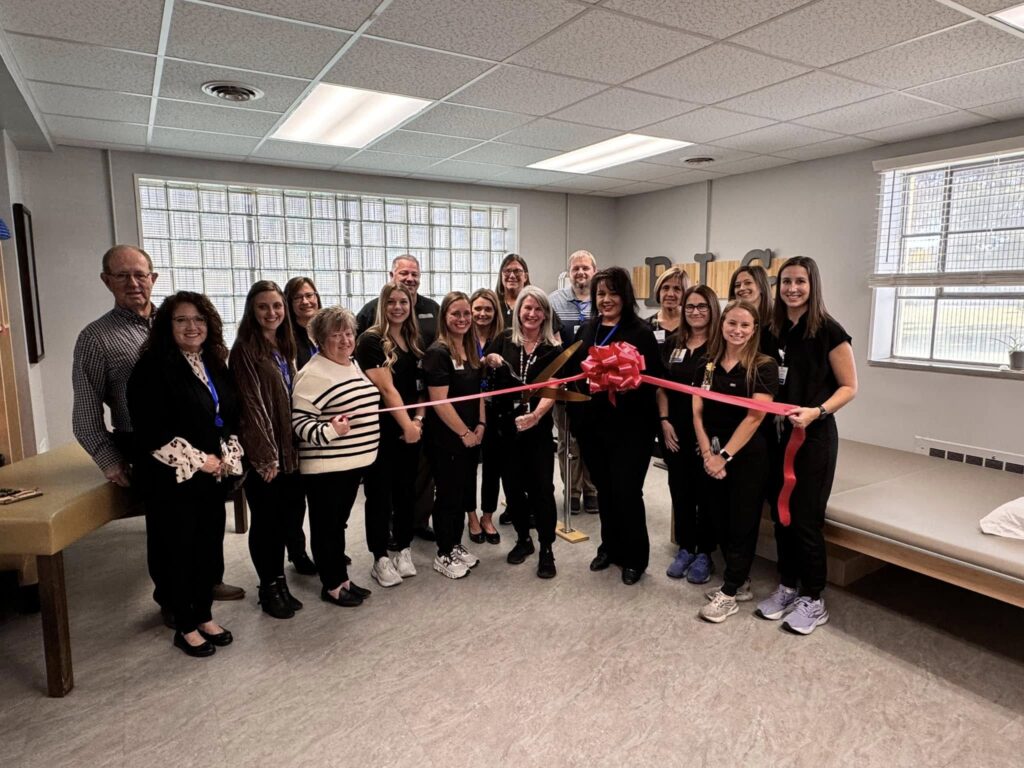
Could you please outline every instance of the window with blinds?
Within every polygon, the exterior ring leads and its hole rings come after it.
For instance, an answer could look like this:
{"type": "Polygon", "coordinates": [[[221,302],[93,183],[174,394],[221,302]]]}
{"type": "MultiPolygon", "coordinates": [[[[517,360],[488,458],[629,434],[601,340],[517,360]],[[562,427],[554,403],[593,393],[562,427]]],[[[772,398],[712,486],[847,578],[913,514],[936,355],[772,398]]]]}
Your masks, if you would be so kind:
{"type": "Polygon", "coordinates": [[[421,293],[439,300],[451,290],[470,291],[495,285],[500,261],[507,252],[516,250],[517,209],[513,207],[348,193],[137,178],[139,224],[143,247],[150,255],[160,278],[154,287],[154,302],[181,289],[207,294],[222,316],[227,343],[232,343],[250,285],[261,279],[273,280],[283,288],[289,277],[310,276],[315,281],[324,306],[342,305],[356,312],[384,288],[393,258],[409,252],[421,263],[421,293]]]}
{"type": "Polygon", "coordinates": [[[1000,157],[889,170],[882,174],[875,269],[870,281],[875,294],[872,359],[993,368],[1008,364],[1008,352],[1016,343],[1024,344],[1024,152],[1000,157]]]}

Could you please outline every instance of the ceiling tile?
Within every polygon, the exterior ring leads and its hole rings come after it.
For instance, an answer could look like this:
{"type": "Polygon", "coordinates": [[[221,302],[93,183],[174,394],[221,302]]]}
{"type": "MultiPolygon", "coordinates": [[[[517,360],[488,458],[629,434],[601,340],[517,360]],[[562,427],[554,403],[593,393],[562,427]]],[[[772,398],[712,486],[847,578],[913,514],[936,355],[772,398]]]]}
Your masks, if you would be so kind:
{"type": "Polygon", "coordinates": [[[177,149],[197,153],[224,155],[249,155],[258,142],[255,138],[167,128],[154,128],[152,141],[149,146],[165,149],[177,149]]]}
{"type": "Polygon", "coordinates": [[[784,120],[795,118],[880,95],[884,92],[874,86],[858,83],[823,72],[812,72],[806,75],[722,102],[720,106],[739,111],[784,120]]]}
{"type": "Polygon", "coordinates": [[[156,125],[218,133],[257,137],[262,137],[270,131],[281,116],[275,113],[259,112],[228,107],[165,100],[159,98],[154,123],[156,125]]]}
{"type": "Polygon", "coordinates": [[[40,111],[44,113],[145,124],[148,122],[151,100],[148,96],[122,94],[115,92],[31,82],[30,86],[32,95],[40,111]]]}
{"type": "Polygon", "coordinates": [[[160,86],[160,97],[180,100],[224,104],[221,100],[203,93],[201,87],[205,82],[218,81],[239,82],[260,89],[264,94],[263,98],[250,102],[238,104],[237,108],[262,110],[281,113],[287,112],[305,89],[309,81],[247,72],[202,64],[165,59],[160,86]]]}
{"type": "Polygon", "coordinates": [[[483,139],[491,139],[532,120],[531,116],[496,110],[488,110],[443,103],[436,105],[404,127],[412,130],[444,135],[483,139]]]}
{"type": "Polygon", "coordinates": [[[955,112],[948,114],[900,124],[877,130],[861,133],[862,137],[885,143],[890,143],[943,133],[951,132],[992,122],[989,118],[981,117],[969,112],[955,112]]]}
{"type": "Polygon", "coordinates": [[[1024,116],[1024,98],[1017,98],[977,107],[972,108],[974,112],[980,113],[998,120],[1006,120],[1013,119],[1024,116]]]}
{"type": "Polygon", "coordinates": [[[451,98],[455,102],[466,105],[502,109],[534,115],[543,115],[593,95],[604,88],[600,85],[562,76],[511,66],[503,66],[451,98]]]}
{"type": "Polygon", "coordinates": [[[720,0],[688,0],[684,3],[677,0],[607,0],[605,7],[622,11],[665,24],[719,38],[729,36],[807,2],[807,0],[731,0],[727,3],[720,0]]]}
{"type": "Polygon", "coordinates": [[[125,3],[68,2],[64,0],[22,0],[4,3],[2,18],[4,30],[82,42],[156,54],[158,47],[164,0],[135,0],[125,3]]]}
{"type": "Polygon", "coordinates": [[[728,98],[808,72],[808,68],[785,62],[751,51],[726,44],[716,44],[629,82],[629,87],[682,99],[709,104],[728,98]]]}
{"type": "Polygon", "coordinates": [[[572,179],[567,179],[557,182],[552,186],[557,188],[560,191],[581,192],[587,192],[612,189],[623,185],[622,179],[596,176],[591,174],[584,174],[572,179]]]}
{"type": "Polygon", "coordinates": [[[9,39],[19,68],[26,79],[82,86],[148,95],[152,92],[155,64],[155,57],[95,47],[14,35],[10,35],[9,39]]]}
{"type": "Polygon", "coordinates": [[[674,185],[668,184],[662,184],[650,182],[636,182],[634,183],[625,185],[620,187],[616,187],[611,190],[618,195],[632,195],[660,191],[671,188],[674,185]]]}
{"type": "Polygon", "coordinates": [[[497,177],[497,181],[502,183],[525,184],[540,186],[547,184],[560,183],[580,176],[575,174],[525,168],[517,168],[497,177]]]}
{"type": "Polygon", "coordinates": [[[965,15],[932,0],[823,0],[805,6],[737,36],[731,41],[767,53],[817,66],[825,66],[966,21],[965,15]]]}
{"type": "Polygon", "coordinates": [[[67,138],[85,142],[104,144],[111,143],[116,144],[145,146],[147,127],[143,125],[132,125],[89,119],[69,117],[46,116],[44,119],[51,134],[56,140],[67,138]]]}
{"type": "Polygon", "coordinates": [[[515,129],[500,137],[503,142],[557,150],[570,150],[596,143],[620,135],[617,131],[543,118],[515,129]]]}
{"type": "Polygon", "coordinates": [[[755,157],[716,165],[716,172],[720,174],[734,175],[735,174],[753,172],[781,166],[791,164],[796,161],[787,158],[764,155],[760,155],[755,157]]]}
{"type": "Polygon", "coordinates": [[[218,4],[243,8],[284,18],[310,22],[355,31],[380,3],[380,0],[346,0],[342,3],[335,0],[217,0],[218,4]]]}
{"type": "Polygon", "coordinates": [[[958,0],[961,5],[984,14],[988,14],[1011,7],[1015,4],[1015,0],[958,0]]]}
{"type": "Polygon", "coordinates": [[[614,179],[638,181],[652,181],[659,180],[676,172],[670,166],[638,161],[595,171],[593,175],[614,179]]]}
{"type": "Polygon", "coordinates": [[[339,163],[339,167],[350,168],[371,169],[380,172],[419,172],[436,162],[437,158],[432,158],[399,154],[394,154],[365,150],[339,163]]]}
{"type": "Polygon", "coordinates": [[[277,20],[210,6],[179,2],[174,5],[167,54],[177,58],[271,73],[311,78],[317,74],[343,44],[349,35],[331,30],[277,20]]]}
{"type": "Polygon", "coordinates": [[[551,117],[590,125],[625,131],[672,117],[697,108],[697,105],[622,88],[612,88],[555,113],[551,117]]]}
{"type": "Polygon", "coordinates": [[[803,126],[786,123],[781,123],[720,140],[722,146],[741,149],[757,153],[772,154],[779,150],[789,149],[840,137],[837,134],[803,126]]]}
{"type": "Polygon", "coordinates": [[[287,141],[267,140],[255,154],[253,158],[297,162],[312,165],[331,167],[341,162],[353,154],[355,149],[287,141]]]}
{"type": "Polygon", "coordinates": [[[708,44],[708,40],[596,9],[587,12],[513,57],[511,62],[548,71],[615,84],[622,82],[708,44]]]}
{"type": "Polygon", "coordinates": [[[832,67],[833,71],[861,80],[896,89],[904,89],[925,83],[1024,58],[1024,39],[1016,37],[982,22],[974,22],[864,56],[832,67]]]}
{"type": "Polygon", "coordinates": [[[799,161],[810,160],[852,152],[877,146],[877,143],[858,137],[845,136],[793,149],[780,151],[777,155],[799,161]]]}
{"type": "Polygon", "coordinates": [[[395,0],[367,31],[375,36],[415,43],[443,50],[470,54],[493,60],[504,59],[584,10],[584,6],[560,0],[431,0],[395,0]]]}
{"type": "Polygon", "coordinates": [[[398,130],[372,144],[373,151],[425,156],[439,158],[446,158],[471,148],[478,144],[476,140],[442,136],[431,134],[398,130]]]}
{"type": "Polygon", "coordinates": [[[507,166],[503,166],[458,160],[446,160],[430,167],[426,170],[430,175],[472,180],[494,179],[511,169],[507,166]]]}
{"type": "Polygon", "coordinates": [[[883,96],[827,111],[800,119],[799,123],[823,129],[850,134],[858,134],[901,123],[934,116],[952,111],[952,108],[940,106],[899,94],[888,94],[883,96]]]}
{"type": "Polygon", "coordinates": [[[1024,80],[1024,61],[1018,61],[911,89],[907,92],[923,97],[961,108],[967,108],[1020,97],[1024,80]]]}
{"type": "Polygon", "coordinates": [[[710,107],[696,110],[645,128],[644,133],[649,135],[693,142],[708,142],[728,136],[771,125],[773,121],[763,118],[740,114],[710,107]]]}
{"type": "Polygon", "coordinates": [[[670,184],[674,186],[679,186],[687,184],[721,178],[723,174],[719,174],[698,170],[684,170],[677,173],[659,179],[658,182],[664,184],[670,184]]]}
{"type": "Polygon", "coordinates": [[[681,149],[647,158],[644,162],[667,165],[679,168],[690,168],[684,165],[685,159],[700,157],[712,157],[717,162],[725,162],[731,160],[736,160],[754,156],[755,153],[715,145],[703,144],[693,144],[681,149]]]}
{"type": "Polygon", "coordinates": [[[557,150],[544,149],[526,146],[522,146],[498,142],[488,142],[459,155],[457,159],[476,162],[518,167],[528,166],[533,163],[550,158],[558,154],[557,150]]]}
{"type": "Polygon", "coordinates": [[[322,79],[327,82],[383,92],[430,99],[440,99],[485,71],[493,65],[478,60],[384,41],[361,38],[322,79]]]}

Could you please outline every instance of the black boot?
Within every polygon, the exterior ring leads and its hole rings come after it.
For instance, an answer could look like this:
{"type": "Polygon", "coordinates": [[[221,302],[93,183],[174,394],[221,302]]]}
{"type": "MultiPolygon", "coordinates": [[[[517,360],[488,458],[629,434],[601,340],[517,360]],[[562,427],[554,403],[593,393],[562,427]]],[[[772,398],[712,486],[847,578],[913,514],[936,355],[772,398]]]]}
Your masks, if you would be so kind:
{"type": "Polygon", "coordinates": [[[261,585],[258,589],[259,603],[264,613],[278,619],[291,619],[294,615],[294,610],[289,604],[277,581],[267,586],[261,585]]]}
{"type": "Polygon", "coordinates": [[[291,594],[286,581],[286,578],[282,575],[277,578],[276,583],[282,594],[285,599],[285,601],[293,611],[297,611],[303,608],[303,603],[301,602],[291,594]]]}
{"type": "Polygon", "coordinates": [[[540,551],[537,572],[538,577],[544,579],[550,579],[555,577],[557,572],[555,565],[555,561],[551,545],[542,545],[540,551]]]}
{"type": "Polygon", "coordinates": [[[507,563],[516,565],[523,563],[527,557],[535,552],[534,545],[531,538],[519,539],[511,551],[507,554],[507,563]]]}
{"type": "Polygon", "coordinates": [[[292,563],[297,573],[304,575],[316,575],[318,571],[315,564],[306,553],[304,549],[297,551],[296,555],[289,555],[289,559],[292,563]]]}

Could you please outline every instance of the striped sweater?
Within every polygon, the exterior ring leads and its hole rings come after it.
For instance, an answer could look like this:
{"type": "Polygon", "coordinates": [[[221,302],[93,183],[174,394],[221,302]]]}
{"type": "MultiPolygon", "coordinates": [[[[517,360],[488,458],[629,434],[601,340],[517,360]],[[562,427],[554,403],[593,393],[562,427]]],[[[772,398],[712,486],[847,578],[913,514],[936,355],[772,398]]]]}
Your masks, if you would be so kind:
{"type": "Polygon", "coordinates": [[[338,364],[321,355],[316,355],[295,376],[292,398],[292,427],[299,439],[299,467],[302,474],[315,474],[350,470],[369,466],[376,458],[379,441],[379,414],[357,415],[380,408],[380,393],[353,361],[347,366],[338,364]],[[351,429],[344,435],[338,436],[329,420],[338,414],[347,415],[351,429]]]}

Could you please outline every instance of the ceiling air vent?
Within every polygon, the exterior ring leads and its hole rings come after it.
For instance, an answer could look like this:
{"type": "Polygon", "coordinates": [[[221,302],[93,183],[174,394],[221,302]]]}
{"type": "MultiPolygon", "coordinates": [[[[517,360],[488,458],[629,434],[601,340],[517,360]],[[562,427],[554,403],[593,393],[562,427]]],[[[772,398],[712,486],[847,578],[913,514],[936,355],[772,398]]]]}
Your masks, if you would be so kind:
{"type": "Polygon", "coordinates": [[[700,157],[693,157],[685,159],[684,163],[691,166],[703,166],[715,162],[714,158],[706,156],[702,156],[700,157]]]}
{"type": "Polygon", "coordinates": [[[259,99],[264,95],[262,91],[254,87],[236,82],[216,81],[203,84],[202,91],[206,94],[229,102],[238,103],[251,101],[259,99]]]}

